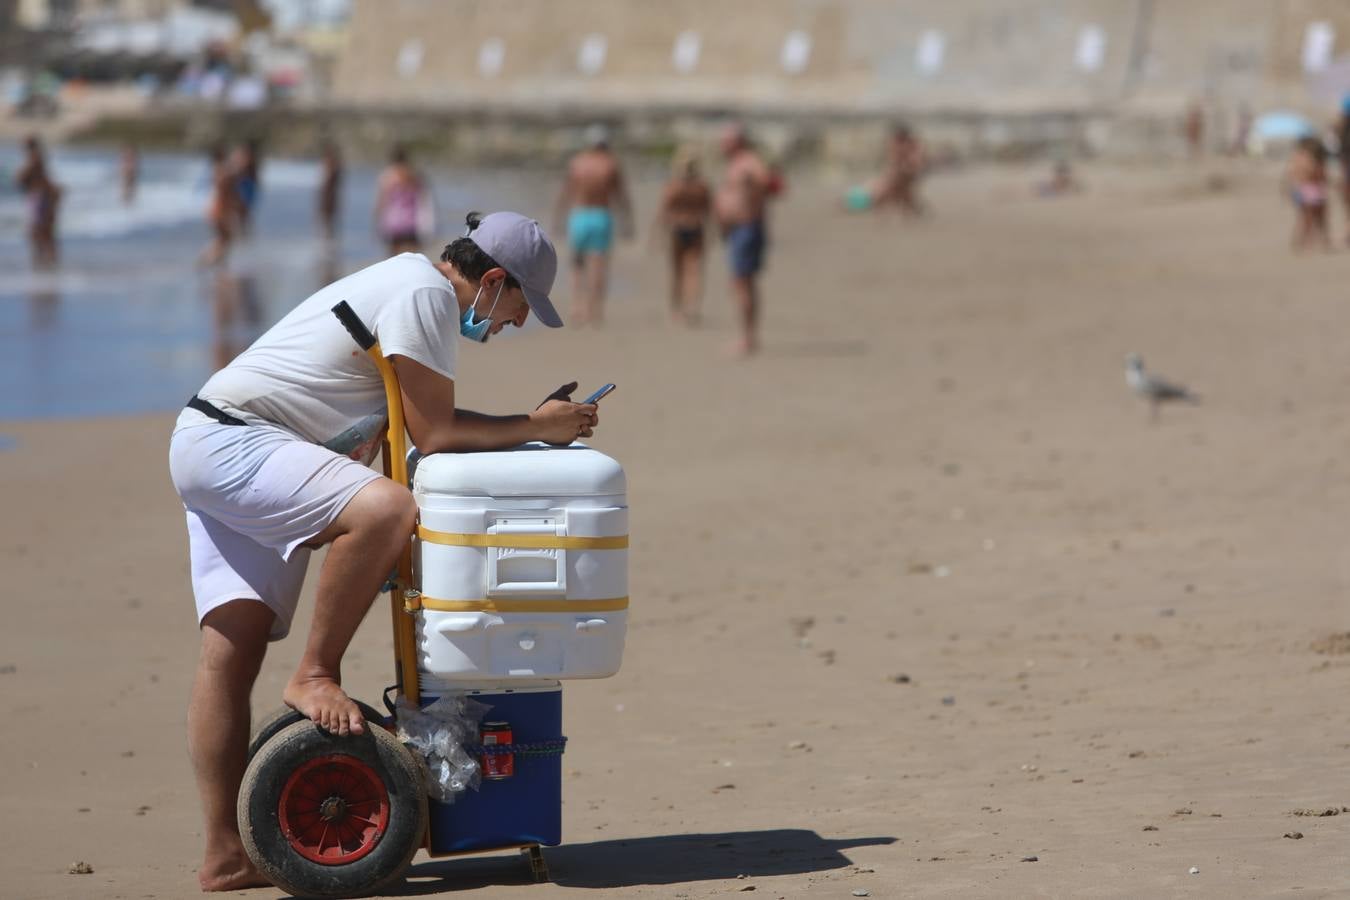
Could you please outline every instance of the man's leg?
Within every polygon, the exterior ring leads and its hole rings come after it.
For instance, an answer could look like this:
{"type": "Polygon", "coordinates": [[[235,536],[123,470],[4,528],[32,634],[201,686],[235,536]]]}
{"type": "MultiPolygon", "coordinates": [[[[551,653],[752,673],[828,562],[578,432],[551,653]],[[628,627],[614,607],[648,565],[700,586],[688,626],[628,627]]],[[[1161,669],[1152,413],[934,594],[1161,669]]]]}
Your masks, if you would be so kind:
{"type": "Polygon", "coordinates": [[[603,310],[607,284],[608,252],[594,252],[587,255],[585,271],[586,275],[589,312],[589,320],[597,324],[603,320],[603,310]]]}
{"type": "Polygon", "coordinates": [[[578,325],[586,324],[590,313],[586,275],[586,255],[579,250],[574,250],[573,254],[572,279],[572,307],[571,324],[578,325]]]}
{"type": "Polygon", "coordinates": [[[1332,250],[1332,243],[1327,215],[1328,211],[1328,207],[1324,204],[1320,209],[1317,221],[1320,244],[1323,250],[1332,250]]]}
{"type": "Polygon", "coordinates": [[[756,331],[758,304],[755,274],[744,276],[733,276],[732,283],[733,293],[737,304],[741,329],[741,338],[733,348],[739,355],[751,355],[757,350],[756,331]]]}
{"type": "Polygon", "coordinates": [[[684,293],[685,251],[679,242],[673,239],[670,254],[670,315],[672,323],[678,323],[682,321],[683,315],[684,293]]]}
{"type": "Polygon", "coordinates": [[[683,288],[682,307],[685,323],[695,327],[699,321],[702,292],[703,262],[703,248],[699,246],[689,248],[684,252],[681,262],[683,270],[683,288]]]}
{"type": "Polygon", "coordinates": [[[198,876],[203,891],[226,891],[270,884],[247,859],[237,828],[236,804],[246,760],[251,722],[249,704],[250,693],[266,650],[269,632],[275,617],[271,609],[254,599],[237,599],[211,610],[201,623],[202,646],[188,714],[189,753],[194,767],[205,820],[206,851],[198,876]]]}
{"type": "Polygon", "coordinates": [[[297,670],[282,693],[285,702],[334,734],[363,733],[365,723],[359,709],[341,688],[341,658],[379,590],[412,536],[417,510],[409,489],[384,477],[367,483],[344,508],[333,523],[308,544],[312,546],[330,544],[320,575],[313,620],[305,650],[297,670]]]}

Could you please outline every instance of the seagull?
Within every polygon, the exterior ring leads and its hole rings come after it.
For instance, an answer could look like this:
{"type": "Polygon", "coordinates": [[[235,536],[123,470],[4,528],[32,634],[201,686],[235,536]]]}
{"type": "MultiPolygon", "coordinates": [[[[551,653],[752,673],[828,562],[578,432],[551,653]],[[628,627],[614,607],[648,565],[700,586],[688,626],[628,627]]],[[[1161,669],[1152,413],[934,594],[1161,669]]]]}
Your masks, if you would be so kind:
{"type": "Polygon", "coordinates": [[[1190,391],[1184,386],[1172,383],[1158,376],[1148,374],[1145,370],[1142,359],[1138,354],[1131,353],[1126,356],[1126,383],[1135,393],[1149,401],[1152,422],[1157,420],[1159,407],[1163,402],[1182,401],[1193,404],[1199,404],[1199,397],[1190,391]]]}

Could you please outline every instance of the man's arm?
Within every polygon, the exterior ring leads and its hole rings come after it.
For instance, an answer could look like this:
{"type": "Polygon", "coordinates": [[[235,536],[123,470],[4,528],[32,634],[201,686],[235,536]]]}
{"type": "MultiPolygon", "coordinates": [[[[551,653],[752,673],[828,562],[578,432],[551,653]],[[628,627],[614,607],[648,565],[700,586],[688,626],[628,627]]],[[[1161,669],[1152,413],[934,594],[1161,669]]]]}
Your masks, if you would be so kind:
{"type": "Polygon", "coordinates": [[[768,164],[755,155],[752,163],[746,166],[743,183],[747,199],[752,209],[762,209],[769,196],[769,187],[773,176],[768,164]]]}
{"type": "Polygon", "coordinates": [[[621,235],[626,239],[633,239],[635,229],[632,206],[622,168],[616,162],[614,178],[614,206],[618,216],[621,235]]]}
{"type": "Polygon", "coordinates": [[[397,373],[402,391],[405,425],[418,451],[423,454],[447,452],[504,449],[535,440],[558,444],[566,444],[577,438],[590,436],[598,418],[595,405],[576,404],[560,400],[549,400],[531,414],[495,416],[454,408],[454,381],[407,357],[392,355],[389,360],[397,373]]]}
{"type": "Polygon", "coordinates": [[[569,163],[567,173],[555,202],[553,223],[555,232],[563,233],[567,214],[570,210],[574,179],[573,166],[569,163]]]}

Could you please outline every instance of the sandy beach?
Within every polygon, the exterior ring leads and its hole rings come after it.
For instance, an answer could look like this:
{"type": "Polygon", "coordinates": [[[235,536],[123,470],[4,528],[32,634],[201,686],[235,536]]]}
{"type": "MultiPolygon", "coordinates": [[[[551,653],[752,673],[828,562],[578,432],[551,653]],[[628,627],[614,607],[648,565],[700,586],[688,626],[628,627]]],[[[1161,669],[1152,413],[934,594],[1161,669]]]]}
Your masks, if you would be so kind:
{"type": "MultiPolygon", "coordinates": [[[[937,174],[926,187],[935,215],[921,222],[839,212],[841,188],[797,178],[777,214],[765,294],[764,354],[746,363],[725,355],[732,328],[720,249],[710,258],[706,326],[690,333],[667,324],[664,261],[640,244],[621,247],[606,328],[524,333],[463,357],[458,402],[487,412],[523,409],[563,381],[617,382],[592,445],[624,462],[630,482],[632,615],[624,669],[614,679],[565,684],[564,845],[546,851],[555,883],[535,886],[514,854],[416,862],[403,896],[700,898],[751,891],[758,897],[1333,897],[1350,892],[1345,856],[1350,819],[1350,716],[1332,703],[1350,685],[1347,412],[1350,252],[1294,257],[1273,168],[1244,161],[1083,169],[1086,193],[1050,200],[1031,196],[1032,169],[975,169],[937,174]],[[1166,408],[1156,425],[1123,381],[1129,351],[1202,394],[1202,406],[1166,408]]],[[[0,896],[20,898],[181,898],[195,895],[201,823],[184,741],[187,695],[197,647],[181,511],[167,475],[166,447],[174,414],[0,424],[13,446],[0,452],[5,626],[0,632],[0,694],[8,720],[0,745],[0,896]]],[[[390,641],[382,599],[347,656],[347,688],[372,703],[389,681],[390,641]]],[[[272,709],[300,650],[310,597],[290,639],[273,647],[255,694],[255,718],[272,709]]],[[[652,208],[654,184],[638,193],[641,222],[652,208]]]]}

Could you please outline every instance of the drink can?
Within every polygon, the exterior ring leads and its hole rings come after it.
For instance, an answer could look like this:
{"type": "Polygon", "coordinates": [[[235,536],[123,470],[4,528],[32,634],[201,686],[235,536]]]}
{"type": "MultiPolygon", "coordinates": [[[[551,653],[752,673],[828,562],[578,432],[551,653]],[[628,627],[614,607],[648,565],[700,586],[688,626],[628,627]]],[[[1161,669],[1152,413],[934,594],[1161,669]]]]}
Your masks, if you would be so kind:
{"type": "MultiPolygon", "coordinates": [[[[483,778],[490,780],[498,780],[512,777],[514,773],[514,753],[485,753],[481,760],[481,770],[483,778]]],[[[506,722],[483,722],[481,733],[481,743],[485,746],[511,744],[513,738],[510,724],[506,722]]]]}

